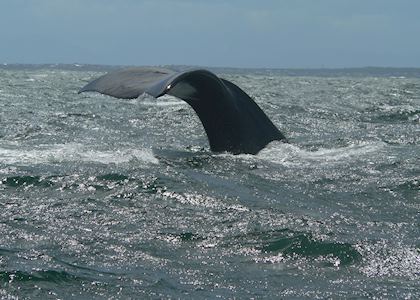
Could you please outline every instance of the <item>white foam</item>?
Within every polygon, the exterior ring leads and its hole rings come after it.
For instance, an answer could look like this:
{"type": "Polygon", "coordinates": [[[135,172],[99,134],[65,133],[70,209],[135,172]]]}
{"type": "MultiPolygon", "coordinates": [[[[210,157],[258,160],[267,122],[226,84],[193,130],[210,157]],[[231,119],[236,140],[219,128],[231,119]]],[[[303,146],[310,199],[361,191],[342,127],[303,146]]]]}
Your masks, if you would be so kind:
{"type": "Polygon", "coordinates": [[[159,101],[142,101],[141,104],[147,106],[175,106],[186,105],[186,102],[182,101],[161,101],[157,100],[159,101]]]}
{"type": "Polygon", "coordinates": [[[43,79],[48,77],[49,75],[46,73],[41,73],[37,74],[33,74],[33,78],[38,79],[43,79]]]}
{"type": "Polygon", "coordinates": [[[335,148],[329,149],[321,148],[315,151],[310,151],[302,149],[295,145],[287,144],[279,142],[273,142],[260,152],[257,157],[261,159],[281,164],[291,164],[314,163],[320,164],[325,163],[339,162],[348,161],[352,159],[359,159],[370,153],[379,151],[384,147],[384,143],[378,142],[369,143],[367,142],[363,142],[352,144],[346,147],[335,148]]]}
{"type": "Polygon", "coordinates": [[[125,149],[113,151],[102,151],[91,149],[81,144],[71,143],[69,144],[44,145],[35,149],[30,150],[24,149],[16,149],[0,148],[0,163],[8,165],[28,165],[50,163],[56,163],[76,161],[91,162],[106,164],[118,164],[127,163],[133,160],[154,164],[158,164],[158,159],[154,157],[152,151],[149,149],[125,149]]]}
{"type": "Polygon", "coordinates": [[[145,94],[143,94],[138,98],[139,102],[141,105],[150,106],[178,106],[183,105],[181,106],[187,105],[187,103],[173,96],[168,95],[164,95],[160,97],[157,99],[149,95],[145,94]]]}

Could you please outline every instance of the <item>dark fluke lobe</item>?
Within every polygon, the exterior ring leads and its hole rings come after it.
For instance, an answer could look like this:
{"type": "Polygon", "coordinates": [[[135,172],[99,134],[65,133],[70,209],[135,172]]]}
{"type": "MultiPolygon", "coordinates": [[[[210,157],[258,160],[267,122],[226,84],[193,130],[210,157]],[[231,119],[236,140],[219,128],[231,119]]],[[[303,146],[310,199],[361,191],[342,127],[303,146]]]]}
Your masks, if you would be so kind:
{"type": "Polygon", "coordinates": [[[115,71],[100,77],[83,87],[79,92],[93,91],[119,98],[129,99],[136,98],[145,93],[157,98],[165,94],[172,95],[185,101],[194,109],[202,123],[207,134],[211,150],[217,152],[227,151],[236,154],[244,153],[251,154],[256,154],[270,142],[276,140],[286,141],[285,137],[276,127],[256,103],[241,89],[230,81],[218,77],[210,71],[199,69],[180,72],[175,72],[171,70],[158,68],[144,68],[140,67],[115,71]]]}

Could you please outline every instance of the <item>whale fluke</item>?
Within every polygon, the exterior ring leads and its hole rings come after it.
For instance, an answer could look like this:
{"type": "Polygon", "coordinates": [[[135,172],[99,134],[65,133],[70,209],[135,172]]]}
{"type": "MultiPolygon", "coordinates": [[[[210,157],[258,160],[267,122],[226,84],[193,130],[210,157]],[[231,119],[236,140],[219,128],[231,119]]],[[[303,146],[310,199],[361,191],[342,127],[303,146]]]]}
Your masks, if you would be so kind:
{"type": "Polygon", "coordinates": [[[270,120],[257,104],[242,90],[230,81],[218,77],[208,70],[198,69],[180,72],[159,68],[146,68],[138,67],[114,71],[100,77],[84,86],[79,92],[93,91],[119,98],[129,99],[136,98],[145,93],[157,98],[165,94],[172,95],[185,101],[194,109],[202,123],[207,134],[211,150],[217,152],[227,151],[236,154],[244,153],[249,154],[256,154],[270,142],[276,140],[286,141],[285,137],[270,120]]]}

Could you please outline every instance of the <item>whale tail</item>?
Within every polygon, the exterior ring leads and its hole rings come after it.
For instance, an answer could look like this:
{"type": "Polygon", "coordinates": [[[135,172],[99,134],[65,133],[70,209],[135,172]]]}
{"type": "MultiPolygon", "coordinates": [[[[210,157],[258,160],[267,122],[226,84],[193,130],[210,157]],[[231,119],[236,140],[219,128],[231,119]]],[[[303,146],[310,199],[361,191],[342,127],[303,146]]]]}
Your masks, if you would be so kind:
{"type": "Polygon", "coordinates": [[[84,86],[79,92],[93,91],[119,98],[129,99],[136,98],[145,93],[157,98],[165,94],[172,95],[185,101],[194,109],[202,123],[208,137],[211,150],[217,152],[227,151],[236,154],[244,153],[251,154],[256,154],[270,142],[276,140],[286,141],[285,137],[270,120],[257,104],[241,89],[230,81],[218,77],[210,71],[199,69],[180,72],[175,72],[171,70],[158,68],[131,68],[112,72],[100,77],[84,86]]]}

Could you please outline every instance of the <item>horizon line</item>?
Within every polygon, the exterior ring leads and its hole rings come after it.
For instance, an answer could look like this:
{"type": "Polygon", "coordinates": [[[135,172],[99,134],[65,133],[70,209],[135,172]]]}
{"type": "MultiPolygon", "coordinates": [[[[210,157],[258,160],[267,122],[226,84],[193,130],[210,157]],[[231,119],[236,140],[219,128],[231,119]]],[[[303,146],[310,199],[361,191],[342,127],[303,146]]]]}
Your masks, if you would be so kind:
{"type": "Polygon", "coordinates": [[[420,67],[392,66],[377,66],[373,65],[359,66],[352,66],[330,67],[326,66],[312,67],[260,67],[252,66],[254,67],[228,66],[212,66],[189,64],[158,64],[154,65],[152,64],[148,65],[144,64],[139,65],[135,64],[111,64],[89,63],[77,63],[79,62],[71,63],[18,63],[14,62],[12,63],[4,62],[0,64],[0,67],[7,67],[30,66],[34,67],[39,66],[48,66],[52,67],[65,66],[76,68],[91,67],[119,68],[120,67],[162,67],[185,68],[189,67],[194,68],[225,69],[260,70],[345,70],[368,69],[404,69],[409,70],[420,69],[420,67]]]}

